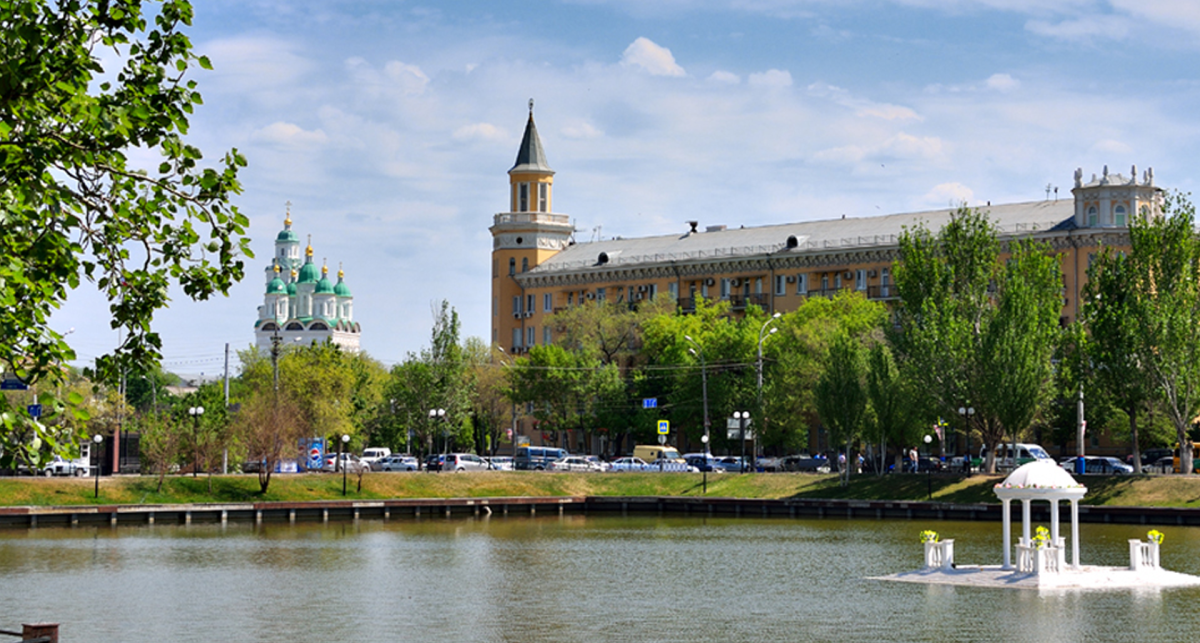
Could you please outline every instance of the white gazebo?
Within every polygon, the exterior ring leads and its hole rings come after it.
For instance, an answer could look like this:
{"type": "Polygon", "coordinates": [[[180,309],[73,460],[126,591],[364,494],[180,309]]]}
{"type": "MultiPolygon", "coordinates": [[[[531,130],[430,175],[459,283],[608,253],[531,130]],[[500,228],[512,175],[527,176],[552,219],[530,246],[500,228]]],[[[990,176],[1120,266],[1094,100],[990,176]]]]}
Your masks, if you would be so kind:
{"type": "Polygon", "coordinates": [[[1019,499],[1022,503],[1022,537],[1018,545],[1018,572],[1042,571],[1047,564],[1056,567],[1055,571],[1061,571],[1064,564],[1065,544],[1059,533],[1059,500],[1070,501],[1072,567],[1079,570],[1079,517],[1078,504],[1088,490],[1054,461],[1038,460],[1019,467],[993,489],[1003,504],[1003,570],[1012,569],[1011,550],[1011,502],[1019,499]],[[1031,502],[1043,499],[1051,504],[1050,541],[1040,548],[1031,539],[1031,502]]]}

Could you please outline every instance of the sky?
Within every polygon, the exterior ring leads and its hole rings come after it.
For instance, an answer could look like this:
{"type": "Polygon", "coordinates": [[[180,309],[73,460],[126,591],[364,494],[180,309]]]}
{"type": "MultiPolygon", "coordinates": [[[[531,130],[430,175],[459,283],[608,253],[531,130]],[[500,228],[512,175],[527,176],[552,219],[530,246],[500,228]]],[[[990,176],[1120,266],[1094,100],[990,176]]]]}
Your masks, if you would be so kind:
{"type": "MultiPolygon", "coordinates": [[[[1047,186],[1069,199],[1073,174],[1153,168],[1157,185],[1188,192],[1196,190],[1195,150],[1200,149],[1200,3],[1171,0],[666,0],[470,1],[197,0],[191,42],[215,67],[192,73],[205,102],[192,117],[189,140],[213,160],[235,147],[249,160],[235,204],[249,219],[253,251],[245,279],[226,296],[194,303],[179,291],[152,324],[163,340],[164,368],[181,374],[214,377],[222,370],[226,343],[235,351],[250,347],[273,245],[290,201],[294,229],[303,241],[311,233],[316,261],[344,267],[365,352],[389,366],[428,346],[434,306],[446,299],[461,316],[463,336],[490,337],[490,227],[493,215],[508,209],[508,178],[528,114],[529,99],[554,178],[554,211],[573,217],[577,241],[686,232],[688,219],[734,227],[928,210],[955,205],[1033,201],[1047,198],[1047,186]]],[[[105,301],[86,283],[52,319],[85,364],[118,345],[118,333],[107,324],[105,301]]]]}

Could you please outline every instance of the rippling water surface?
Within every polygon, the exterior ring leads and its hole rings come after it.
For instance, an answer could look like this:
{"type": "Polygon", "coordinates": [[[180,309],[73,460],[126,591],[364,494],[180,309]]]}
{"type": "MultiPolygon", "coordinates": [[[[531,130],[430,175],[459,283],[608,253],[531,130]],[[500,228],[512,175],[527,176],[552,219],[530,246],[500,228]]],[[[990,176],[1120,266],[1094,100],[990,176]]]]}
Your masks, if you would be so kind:
{"type": "MultiPolygon", "coordinates": [[[[547,518],[436,519],[288,525],[202,525],[0,531],[0,629],[17,629],[20,622],[60,621],[62,642],[250,641],[708,641],[1183,641],[1200,635],[1200,589],[1046,593],[875,582],[865,577],[915,569],[922,563],[917,533],[928,527],[956,540],[956,557],[965,563],[1000,563],[1000,533],[998,523],[568,516],[547,518]]],[[[1083,525],[1083,563],[1127,565],[1127,539],[1143,537],[1147,527],[1083,525]]],[[[1167,528],[1162,564],[1173,570],[1200,575],[1200,528],[1167,528]]]]}

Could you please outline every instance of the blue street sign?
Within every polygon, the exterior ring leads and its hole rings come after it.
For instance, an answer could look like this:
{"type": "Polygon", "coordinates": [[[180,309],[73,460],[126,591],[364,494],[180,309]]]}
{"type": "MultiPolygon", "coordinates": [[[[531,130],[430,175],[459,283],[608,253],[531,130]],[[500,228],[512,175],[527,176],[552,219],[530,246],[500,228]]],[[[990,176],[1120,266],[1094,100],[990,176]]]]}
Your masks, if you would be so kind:
{"type": "Polygon", "coordinates": [[[36,418],[40,417],[42,414],[42,404],[32,404],[27,407],[27,409],[31,417],[36,418]]]}
{"type": "Polygon", "coordinates": [[[643,401],[643,409],[657,408],[657,398],[644,398],[643,401]]]}
{"type": "Polygon", "coordinates": [[[0,390],[28,390],[28,385],[15,377],[7,377],[0,381],[0,390]]]}
{"type": "Polygon", "coordinates": [[[657,433],[660,435],[669,435],[669,420],[658,420],[657,425],[657,433]]]}

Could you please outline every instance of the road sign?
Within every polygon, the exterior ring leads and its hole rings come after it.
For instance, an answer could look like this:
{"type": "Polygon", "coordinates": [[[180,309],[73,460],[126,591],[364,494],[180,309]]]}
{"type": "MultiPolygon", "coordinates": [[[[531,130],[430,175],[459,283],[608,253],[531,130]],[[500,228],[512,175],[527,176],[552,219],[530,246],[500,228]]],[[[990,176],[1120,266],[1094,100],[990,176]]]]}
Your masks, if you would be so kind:
{"type": "Polygon", "coordinates": [[[664,436],[669,434],[669,420],[659,420],[657,423],[657,433],[664,436]]]}
{"type": "Polygon", "coordinates": [[[665,435],[658,435],[658,441],[660,445],[665,445],[667,440],[667,436],[665,435]]]}
{"type": "Polygon", "coordinates": [[[27,409],[31,417],[36,418],[41,417],[43,408],[41,404],[32,404],[28,405],[27,409]]]}
{"type": "Polygon", "coordinates": [[[646,409],[657,408],[657,398],[643,398],[643,408],[646,409]]]}
{"type": "Polygon", "coordinates": [[[11,373],[6,373],[4,379],[0,381],[0,390],[28,390],[28,385],[16,377],[11,373]]]}

